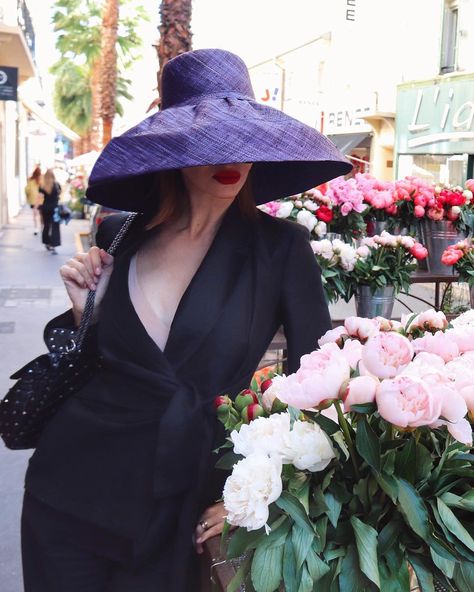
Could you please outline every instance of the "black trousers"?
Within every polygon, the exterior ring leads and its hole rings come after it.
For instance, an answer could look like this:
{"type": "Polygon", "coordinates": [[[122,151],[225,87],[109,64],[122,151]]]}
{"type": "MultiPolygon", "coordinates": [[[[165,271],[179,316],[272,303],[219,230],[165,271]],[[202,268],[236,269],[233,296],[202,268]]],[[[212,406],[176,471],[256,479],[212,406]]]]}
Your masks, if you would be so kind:
{"type": "MultiPolygon", "coordinates": [[[[163,572],[164,568],[162,561],[151,562],[134,569],[131,566],[132,546],[130,541],[53,509],[25,493],[22,516],[22,553],[24,586],[25,592],[167,592],[171,587],[169,583],[171,574],[163,572]]],[[[200,589],[196,584],[195,592],[200,589]]]]}
{"type": "Polygon", "coordinates": [[[42,235],[42,240],[43,244],[53,247],[59,246],[61,244],[60,235],[60,224],[53,220],[54,211],[45,211],[41,209],[41,214],[43,226],[42,235]]]}

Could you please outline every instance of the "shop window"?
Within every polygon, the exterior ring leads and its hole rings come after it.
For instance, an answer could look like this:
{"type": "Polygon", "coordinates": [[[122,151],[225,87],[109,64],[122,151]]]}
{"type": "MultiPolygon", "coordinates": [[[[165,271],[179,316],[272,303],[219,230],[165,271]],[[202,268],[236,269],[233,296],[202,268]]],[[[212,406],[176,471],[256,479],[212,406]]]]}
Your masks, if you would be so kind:
{"type": "Polygon", "coordinates": [[[400,154],[398,160],[398,167],[397,178],[413,175],[432,183],[440,183],[452,185],[463,185],[467,177],[468,169],[468,154],[441,155],[425,154],[416,155],[400,154]]]}
{"type": "Polygon", "coordinates": [[[445,0],[444,6],[443,25],[442,36],[441,55],[440,74],[456,71],[457,65],[458,25],[458,0],[445,0]]]}

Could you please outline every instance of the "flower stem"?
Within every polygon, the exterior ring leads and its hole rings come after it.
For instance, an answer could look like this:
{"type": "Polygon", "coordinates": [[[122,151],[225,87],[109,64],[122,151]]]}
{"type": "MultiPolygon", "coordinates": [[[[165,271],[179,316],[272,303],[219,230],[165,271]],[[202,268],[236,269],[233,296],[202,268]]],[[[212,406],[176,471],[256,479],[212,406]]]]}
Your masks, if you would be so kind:
{"type": "Polygon", "coordinates": [[[342,429],[351,458],[357,480],[361,478],[359,472],[356,458],[356,454],[354,446],[349,430],[348,424],[343,412],[339,401],[335,401],[335,405],[337,412],[339,424],[342,429]]]}

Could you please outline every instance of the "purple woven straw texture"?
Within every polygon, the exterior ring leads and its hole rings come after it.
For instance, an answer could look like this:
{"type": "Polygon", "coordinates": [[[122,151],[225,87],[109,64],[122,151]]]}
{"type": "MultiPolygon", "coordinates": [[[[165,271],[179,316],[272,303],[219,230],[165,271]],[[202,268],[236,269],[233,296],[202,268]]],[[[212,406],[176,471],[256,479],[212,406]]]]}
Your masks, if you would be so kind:
{"type": "Polygon", "coordinates": [[[112,139],[102,152],[90,176],[88,196],[92,201],[115,208],[133,211],[147,210],[147,201],[160,199],[157,194],[149,195],[154,173],[165,170],[194,166],[247,162],[254,162],[251,177],[256,202],[260,203],[298,193],[350,171],[352,166],[326,137],[312,128],[277,110],[255,102],[247,69],[243,61],[228,51],[211,49],[188,52],[173,59],[164,67],[162,99],[164,108],[121,135],[112,139]]]}

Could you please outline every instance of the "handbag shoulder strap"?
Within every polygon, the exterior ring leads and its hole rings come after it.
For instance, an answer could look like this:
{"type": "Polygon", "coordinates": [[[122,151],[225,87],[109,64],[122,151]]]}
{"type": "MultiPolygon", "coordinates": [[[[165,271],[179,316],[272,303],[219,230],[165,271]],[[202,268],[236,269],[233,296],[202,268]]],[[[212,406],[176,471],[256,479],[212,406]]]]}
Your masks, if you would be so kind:
{"type": "MultiPolygon", "coordinates": [[[[90,290],[88,294],[83,314],[76,334],[76,338],[71,342],[71,346],[68,351],[80,350],[86,333],[93,315],[95,297],[96,291],[90,290]]],[[[126,219],[107,251],[111,255],[113,255],[122,241],[137,215],[136,213],[131,213],[126,219]]]]}

